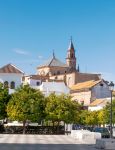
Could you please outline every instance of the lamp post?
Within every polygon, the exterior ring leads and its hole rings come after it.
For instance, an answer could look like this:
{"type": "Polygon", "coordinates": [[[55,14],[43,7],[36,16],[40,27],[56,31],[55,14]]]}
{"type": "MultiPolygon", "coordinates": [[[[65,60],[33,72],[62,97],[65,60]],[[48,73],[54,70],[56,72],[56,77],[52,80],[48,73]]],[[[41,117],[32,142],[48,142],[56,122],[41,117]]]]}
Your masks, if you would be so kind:
{"type": "Polygon", "coordinates": [[[111,100],[110,111],[110,138],[112,138],[112,92],[114,88],[114,83],[111,81],[109,84],[109,88],[111,96],[111,100]]]}

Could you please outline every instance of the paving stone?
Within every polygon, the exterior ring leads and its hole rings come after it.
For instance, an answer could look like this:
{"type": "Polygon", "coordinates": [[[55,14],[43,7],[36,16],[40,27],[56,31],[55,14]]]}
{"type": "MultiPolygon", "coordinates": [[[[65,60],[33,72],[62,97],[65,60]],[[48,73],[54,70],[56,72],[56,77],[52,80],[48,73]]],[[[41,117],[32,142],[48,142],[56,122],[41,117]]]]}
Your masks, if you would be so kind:
{"type": "Polygon", "coordinates": [[[96,146],[92,144],[92,145],[83,144],[78,141],[77,141],[74,139],[69,135],[68,136],[66,135],[14,135],[8,134],[10,135],[4,134],[0,134],[0,150],[96,150],[95,147],[96,146]]]}

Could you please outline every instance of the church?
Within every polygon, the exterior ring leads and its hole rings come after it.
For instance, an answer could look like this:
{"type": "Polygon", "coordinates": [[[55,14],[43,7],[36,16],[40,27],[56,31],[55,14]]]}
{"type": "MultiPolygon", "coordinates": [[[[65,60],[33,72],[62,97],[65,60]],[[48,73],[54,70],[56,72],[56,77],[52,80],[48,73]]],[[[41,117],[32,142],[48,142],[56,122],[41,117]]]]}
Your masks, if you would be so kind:
{"type": "Polygon", "coordinates": [[[74,45],[72,39],[71,39],[67,50],[66,63],[62,62],[55,56],[54,51],[52,57],[52,58],[45,63],[37,67],[37,74],[29,75],[25,75],[24,72],[12,64],[10,64],[6,65],[1,68],[0,69],[0,80],[4,85],[4,86],[9,88],[9,93],[11,93],[18,87],[22,84],[24,85],[28,84],[33,88],[38,89],[43,92],[46,96],[53,92],[57,93],[55,94],[60,94],[64,93],[72,95],[72,99],[84,104],[84,106],[88,106],[91,103],[97,99],[110,97],[110,93],[109,88],[107,82],[102,79],[100,74],[96,74],[86,73],[80,72],[79,66],[77,62],[77,58],[76,58],[74,45]]]}
{"type": "MultiPolygon", "coordinates": [[[[71,38],[67,52],[66,61],[66,63],[61,62],[59,59],[57,59],[53,51],[53,55],[52,58],[44,64],[41,65],[37,67],[37,73],[36,77],[39,76],[43,77],[41,78],[46,78],[50,80],[51,80],[60,81],[58,80],[64,81],[67,86],[70,87],[78,83],[85,82],[85,81],[94,80],[96,81],[100,79],[102,75],[98,74],[84,73],[80,72],[79,67],[79,65],[77,63],[77,58],[76,58],[74,45],[72,39],[73,38],[71,38]]],[[[35,75],[34,76],[35,78],[35,75]]]]}

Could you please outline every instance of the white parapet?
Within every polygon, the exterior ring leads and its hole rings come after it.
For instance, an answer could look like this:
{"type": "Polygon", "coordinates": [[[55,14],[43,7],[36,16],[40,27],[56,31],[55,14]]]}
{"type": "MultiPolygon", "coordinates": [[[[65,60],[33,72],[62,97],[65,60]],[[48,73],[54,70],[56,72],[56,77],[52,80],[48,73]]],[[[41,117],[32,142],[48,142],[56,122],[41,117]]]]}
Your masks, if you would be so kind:
{"type": "Polygon", "coordinates": [[[96,139],[101,139],[101,133],[93,132],[91,132],[87,130],[73,130],[71,131],[71,135],[74,139],[78,140],[83,143],[94,144],[96,143],[96,139]]]}
{"type": "Polygon", "coordinates": [[[96,142],[96,148],[100,149],[111,150],[115,150],[115,139],[97,139],[96,142]]]}

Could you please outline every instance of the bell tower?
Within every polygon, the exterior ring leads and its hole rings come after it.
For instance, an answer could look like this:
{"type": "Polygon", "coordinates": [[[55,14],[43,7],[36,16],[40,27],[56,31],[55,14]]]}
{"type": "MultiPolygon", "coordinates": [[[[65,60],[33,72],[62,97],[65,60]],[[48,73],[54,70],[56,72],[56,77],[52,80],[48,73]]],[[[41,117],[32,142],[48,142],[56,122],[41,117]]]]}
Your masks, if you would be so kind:
{"type": "Polygon", "coordinates": [[[73,71],[76,71],[76,62],[75,51],[74,46],[72,41],[72,37],[71,36],[70,42],[69,49],[68,47],[67,54],[66,63],[70,69],[71,73],[73,71]]]}

